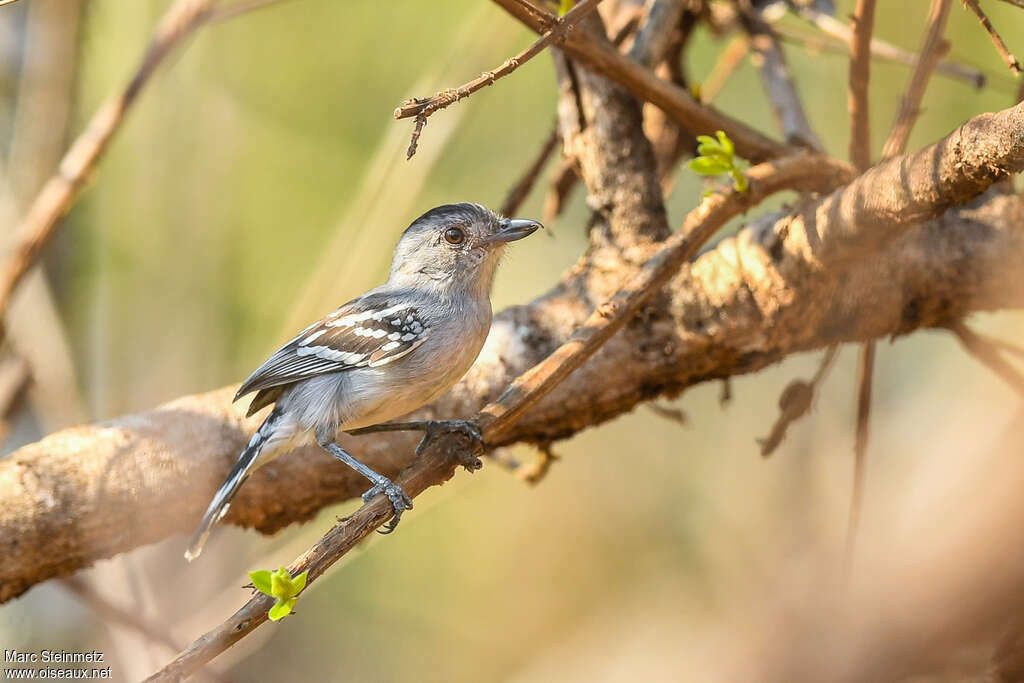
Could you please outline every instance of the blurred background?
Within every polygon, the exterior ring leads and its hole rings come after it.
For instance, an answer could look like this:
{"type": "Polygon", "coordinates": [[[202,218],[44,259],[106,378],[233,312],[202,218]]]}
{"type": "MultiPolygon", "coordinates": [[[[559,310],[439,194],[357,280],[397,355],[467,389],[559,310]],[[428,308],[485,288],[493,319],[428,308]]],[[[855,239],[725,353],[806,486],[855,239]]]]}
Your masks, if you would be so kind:
{"type": "MultiPolygon", "coordinates": [[[[6,427],[6,452],[69,424],[104,419],[238,381],[299,328],[383,279],[397,235],[419,213],[442,202],[477,201],[496,208],[537,153],[555,118],[556,88],[551,60],[544,54],[499,83],[430,118],[413,161],[404,160],[412,122],[392,120],[400,101],[463,83],[528,45],[534,36],[489,1],[291,0],[206,27],[165,63],[147,87],[46,255],[44,269],[23,286],[11,315],[12,344],[33,368],[34,382],[20,395],[6,427]]],[[[776,420],[778,395],[791,379],[813,375],[821,354],[793,357],[772,369],[731,381],[732,401],[721,405],[719,384],[694,387],[668,406],[686,412],[685,426],[644,408],[553,447],[559,458],[541,484],[530,488],[496,464],[426,493],[395,536],[371,539],[336,566],[298,603],[298,616],[262,628],[217,659],[200,680],[555,681],[726,680],[758,662],[768,608],[839,575],[851,489],[856,350],[843,348],[808,417],[796,424],[772,459],[761,459],[756,442],[776,420]]],[[[992,445],[1018,434],[1019,397],[965,354],[949,334],[924,332],[879,346],[862,537],[863,552],[892,541],[892,534],[954,516],[974,479],[1008,454],[992,445]]],[[[181,537],[103,563],[79,576],[91,592],[158,628],[161,637],[145,637],[77,597],[65,582],[49,582],[0,608],[2,648],[103,650],[117,680],[140,680],[242,604],[247,570],[285,565],[317,539],[351,504],[270,537],[226,527],[194,566],[181,560],[181,537]]],[[[0,138],[4,145],[0,215],[9,232],[65,148],[100,104],[129,78],[167,1],[23,0],[0,8],[0,138]]],[[[946,35],[952,59],[980,68],[990,78],[983,88],[938,75],[931,82],[909,148],[932,142],[977,112],[1003,109],[1015,101],[1017,86],[972,15],[954,2],[946,35]]],[[[494,289],[495,309],[526,301],[548,289],[586,247],[584,193],[578,190],[549,233],[511,250],[494,289]]],[[[847,157],[847,57],[788,44],[787,54],[812,121],[831,154],[847,157]]],[[[746,59],[714,101],[723,111],[778,135],[756,68],[746,59]]],[[[871,77],[873,150],[878,155],[911,69],[875,60],[871,77]]],[[[879,3],[875,36],[910,50],[920,47],[929,2],[879,3]]],[[[728,39],[699,29],[686,54],[686,73],[696,83],[706,79],[728,39]]],[[[1024,12],[991,1],[984,6],[1013,51],[1024,55],[1024,12]]],[[[704,184],[683,166],[667,205],[675,226],[699,200],[704,184]]],[[[1007,312],[972,319],[980,330],[1011,341],[1024,333],[1024,315],[1007,312]]],[[[549,169],[519,214],[540,218],[549,169]]],[[[779,25],[813,35],[810,24],[787,16],[779,25]]],[[[843,1],[835,16],[845,23],[854,3],[843,1]]]]}

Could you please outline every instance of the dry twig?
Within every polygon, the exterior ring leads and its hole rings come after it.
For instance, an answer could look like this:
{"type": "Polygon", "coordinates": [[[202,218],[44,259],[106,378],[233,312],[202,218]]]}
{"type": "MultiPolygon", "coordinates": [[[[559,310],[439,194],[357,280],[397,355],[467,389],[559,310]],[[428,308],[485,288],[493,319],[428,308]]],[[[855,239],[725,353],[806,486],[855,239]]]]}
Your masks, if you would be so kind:
{"type": "Polygon", "coordinates": [[[950,6],[952,0],[934,0],[931,8],[926,36],[921,50],[919,59],[906,92],[901,101],[901,105],[895,122],[883,149],[883,158],[889,158],[901,154],[905,151],[911,130],[920,112],[920,104],[928,82],[940,58],[948,49],[948,44],[942,39],[950,6]]]}
{"type": "MultiPolygon", "coordinates": [[[[870,46],[875,10],[875,0],[858,0],[852,22],[851,58],[849,76],[849,105],[851,128],[849,155],[856,168],[862,172],[871,166],[871,158],[869,112],[870,46]]],[[[848,572],[851,566],[863,488],[863,475],[866,455],[875,349],[875,340],[869,340],[863,344],[859,358],[858,377],[858,404],[854,453],[854,468],[853,487],[847,533],[845,568],[848,572]]]]}
{"type": "Polygon", "coordinates": [[[963,4],[974,13],[985,30],[988,34],[995,48],[1012,72],[1019,76],[1022,72],[1022,68],[1018,59],[1010,52],[999,34],[995,29],[991,22],[980,6],[977,0],[962,0],[963,4]]]}
{"type": "Polygon", "coordinates": [[[42,188],[15,231],[18,241],[0,271],[0,316],[5,312],[15,289],[35,262],[42,250],[54,235],[60,219],[71,207],[77,191],[83,186],[142,89],[163,59],[205,21],[214,0],[177,0],[163,16],[135,73],[123,89],[101,106],[61,160],[57,171],[42,188]]]}
{"type": "Polygon", "coordinates": [[[741,63],[750,50],[750,40],[744,35],[736,35],[719,55],[714,67],[700,87],[700,102],[712,102],[741,63]]]}
{"type": "Polygon", "coordinates": [[[747,3],[742,18],[744,26],[751,38],[750,46],[760,58],[762,80],[787,143],[804,147],[819,152],[823,151],[822,142],[813,130],[808,119],[777,37],[769,25],[747,3]]]}
{"type": "Polygon", "coordinates": [[[500,209],[500,213],[505,216],[511,216],[516,213],[533,188],[541,172],[553,153],[557,149],[560,138],[556,122],[543,144],[536,158],[509,192],[500,209]]]}
{"type": "MultiPolygon", "coordinates": [[[[819,26],[816,16],[807,18],[826,35],[813,35],[787,27],[775,25],[773,29],[783,41],[799,45],[813,52],[824,51],[837,54],[849,55],[852,35],[849,29],[830,16],[820,15],[829,21],[823,21],[819,26]]],[[[952,60],[940,60],[936,66],[936,72],[948,78],[963,81],[979,89],[986,85],[988,78],[981,70],[952,60]]],[[[917,65],[919,55],[873,37],[870,44],[872,58],[909,66],[917,65]]]]}
{"type": "MultiPolygon", "coordinates": [[[[610,43],[597,41],[580,30],[569,34],[562,46],[567,55],[588,65],[622,85],[636,97],[658,106],[688,130],[696,134],[714,134],[716,130],[723,130],[733,141],[738,155],[755,163],[785,155],[791,151],[787,146],[769,138],[745,124],[709,106],[701,106],[684,88],[658,77],[649,69],[617,51],[610,43]]],[[[535,31],[544,31],[543,23],[524,9],[516,0],[493,0],[500,6],[535,31]]]]}
{"type": "Polygon", "coordinates": [[[871,166],[868,91],[870,68],[870,43],[875,11],[875,0],[858,0],[852,22],[851,60],[849,74],[849,89],[848,104],[851,120],[851,132],[849,144],[849,158],[857,169],[862,171],[871,166]]]}
{"type": "Polygon", "coordinates": [[[415,117],[416,123],[413,134],[414,138],[406,157],[410,158],[415,154],[416,142],[428,117],[437,111],[443,109],[510,74],[556,41],[563,41],[574,26],[596,9],[601,0],[582,0],[563,16],[557,19],[530,47],[504,62],[501,66],[485,73],[459,87],[440,92],[429,98],[411,98],[395,109],[394,115],[396,119],[415,117]]]}
{"type": "Polygon", "coordinates": [[[1001,355],[997,346],[984,337],[974,332],[960,320],[947,324],[948,329],[953,333],[964,348],[977,360],[987,367],[1024,399],[1024,375],[1001,355]]]}
{"type": "MultiPolygon", "coordinates": [[[[784,389],[778,401],[780,413],[767,437],[758,440],[762,457],[769,457],[783,441],[790,425],[807,414],[813,403],[815,393],[831,367],[837,354],[838,346],[833,344],[827,348],[814,375],[809,381],[801,380],[794,380],[784,389]]],[[[723,403],[727,400],[723,390],[723,403]]]]}

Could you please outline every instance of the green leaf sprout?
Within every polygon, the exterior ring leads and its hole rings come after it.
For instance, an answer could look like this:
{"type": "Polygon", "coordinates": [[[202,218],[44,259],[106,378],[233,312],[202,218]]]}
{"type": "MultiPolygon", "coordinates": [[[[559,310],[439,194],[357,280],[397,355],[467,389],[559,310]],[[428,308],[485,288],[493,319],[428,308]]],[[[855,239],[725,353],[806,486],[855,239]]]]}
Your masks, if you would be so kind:
{"type": "Polygon", "coordinates": [[[716,134],[717,139],[706,135],[697,136],[698,146],[698,156],[689,162],[689,167],[695,172],[702,175],[712,176],[727,173],[731,176],[735,190],[739,192],[746,192],[750,186],[744,171],[748,164],[741,159],[736,159],[734,144],[723,131],[718,130],[716,134]]]}
{"type": "Polygon", "coordinates": [[[260,592],[274,598],[276,602],[269,610],[268,616],[271,621],[278,621],[291,613],[294,606],[298,600],[298,596],[306,586],[308,570],[294,577],[282,566],[276,571],[261,570],[250,572],[249,576],[255,589],[260,592]]]}

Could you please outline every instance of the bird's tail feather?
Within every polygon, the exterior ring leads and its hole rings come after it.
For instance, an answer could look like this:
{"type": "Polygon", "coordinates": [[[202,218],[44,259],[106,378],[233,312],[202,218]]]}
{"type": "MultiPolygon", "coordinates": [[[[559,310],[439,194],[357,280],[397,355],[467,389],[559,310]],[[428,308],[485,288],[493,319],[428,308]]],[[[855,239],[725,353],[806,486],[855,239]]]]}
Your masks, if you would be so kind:
{"type": "Polygon", "coordinates": [[[281,418],[282,412],[281,408],[275,408],[261,425],[239,457],[225,481],[214,496],[185,553],[185,558],[190,562],[199,556],[213,527],[228,511],[232,500],[253,469],[253,466],[281,418]]]}

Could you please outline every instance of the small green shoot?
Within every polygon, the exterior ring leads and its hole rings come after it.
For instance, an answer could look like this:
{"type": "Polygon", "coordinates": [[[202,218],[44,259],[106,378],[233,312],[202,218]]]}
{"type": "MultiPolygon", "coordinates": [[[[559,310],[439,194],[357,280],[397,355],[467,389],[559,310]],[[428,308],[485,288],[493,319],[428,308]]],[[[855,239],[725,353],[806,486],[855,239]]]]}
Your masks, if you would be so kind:
{"type": "Polygon", "coordinates": [[[278,621],[291,613],[294,606],[298,600],[298,596],[305,587],[308,573],[308,569],[293,578],[283,566],[276,571],[262,570],[250,572],[249,576],[256,590],[276,599],[276,603],[269,609],[268,618],[272,621],[278,621]]]}
{"type": "Polygon", "coordinates": [[[735,190],[742,193],[747,191],[749,187],[748,179],[743,172],[747,166],[745,161],[736,158],[734,144],[723,131],[716,131],[717,139],[704,135],[697,136],[698,144],[698,156],[689,162],[689,167],[698,174],[712,176],[727,173],[731,176],[735,190]]]}
{"type": "Polygon", "coordinates": [[[575,4],[575,0],[560,0],[559,15],[560,17],[564,16],[572,9],[575,4]]]}

